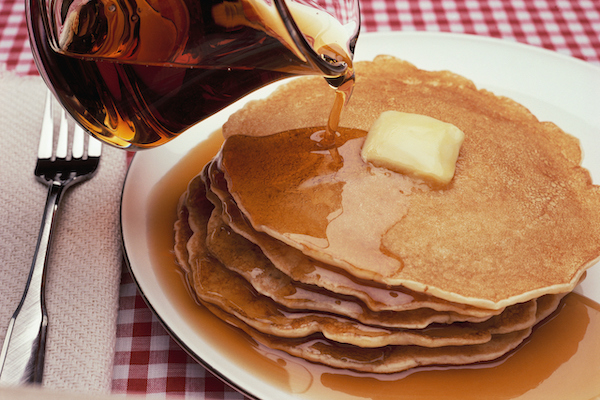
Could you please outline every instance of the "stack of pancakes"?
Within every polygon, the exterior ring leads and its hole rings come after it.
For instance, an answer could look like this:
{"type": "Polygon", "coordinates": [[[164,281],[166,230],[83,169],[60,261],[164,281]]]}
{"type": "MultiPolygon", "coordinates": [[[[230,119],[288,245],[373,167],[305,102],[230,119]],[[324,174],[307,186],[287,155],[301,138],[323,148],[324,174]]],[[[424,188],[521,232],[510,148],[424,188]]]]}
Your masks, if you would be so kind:
{"type": "Polygon", "coordinates": [[[175,229],[175,253],[200,302],[223,320],[244,330],[260,343],[318,363],[368,372],[391,373],[422,365],[458,365],[497,359],[522,343],[540,321],[552,314],[600,255],[600,191],[580,165],[581,153],[577,140],[550,123],[540,122],[518,103],[475,88],[472,82],[449,72],[426,72],[395,58],[380,56],[372,62],[356,63],[357,88],[342,116],[335,148],[323,148],[319,138],[326,123],[333,92],[320,78],[302,78],[288,83],[270,97],[250,104],[230,118],[223,130],[226,139],[219,154],[191,182],[181,201],[175,229]],[[455,125],[466,134],[452,182],[441,189],[422,180],[373,166],[361,160],[360,151],[369,127],[382,112],[389,110],[424,114],[455,125]]]}

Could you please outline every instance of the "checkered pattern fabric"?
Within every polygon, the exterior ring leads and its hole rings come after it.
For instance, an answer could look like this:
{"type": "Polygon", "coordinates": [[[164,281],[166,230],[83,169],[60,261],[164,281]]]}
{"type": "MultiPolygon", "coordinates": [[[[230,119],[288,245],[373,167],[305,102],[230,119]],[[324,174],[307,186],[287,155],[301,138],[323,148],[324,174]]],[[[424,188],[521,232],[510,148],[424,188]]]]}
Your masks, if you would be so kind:
{"type": "Polygon", "coordinates": [[[230,388],[187,355],[171,338],[157,319],[147,307],[138,292],[135,284],[124,265],[120,293],[120,307],[117,330],[117,342],[114,367],[113,393],[133,393],[191,395],[204,394],[206,399],[222,399],[226,400],[245,399],[242,395],[230,388]]]}
{"type": "Polygon", "coordinates": [[[29,45],[27,29],[25,18],[25,2],[17,0],[0,0],[0,68],[5,68],[24,75],[30,75],[37,74],[37,70],[35,66],[29,45]]]}
{"type": "MultiPolygon", "coordinates": [[[[600,65],[600,1],[596,0],[361,0],[363,32],[382,31],[438,31],[474,34],[502,38],[542,47],[579,58],[592,63],[600,65]]],[[[142,393],[160,397],[166,394],[177,394],[203,399],[243,399],[244,397],[225,385],[221,381],[192,360],[169,336],[146,306],[125,268],[122,277],[113,384],[113,393],[142,393]]],[[[0,67],[15,71],[24,75],[36,73],[27,38],[23,0],[0,0],[0,67]]]]}
{"type": "MultiPolygon", "coordinates": [[[[399,0],[361,0],[362,31],[437,31],[476,34],[513,40],[542,47],[579,58],[600,65],[600,2],[595,0],[399,0]]],[[[29,48],[26,25],[24,15],[25,8],[23,0],[0,0],[0,65],[4,64],[7,68],[23,74],[35,74],[36,71],[29,48]]]]}
{"type": "Polygon", "coordinates": [[[375,0],[362,2],[363,27],[368,31],[437,31],[475,34],[513,40],[542,47],[596,63],[600,62],[599,54],[600,44],[600,2],[592,0],[569,1],[565,0],[442,0],[418,0],[402,1],[375,0]]]}

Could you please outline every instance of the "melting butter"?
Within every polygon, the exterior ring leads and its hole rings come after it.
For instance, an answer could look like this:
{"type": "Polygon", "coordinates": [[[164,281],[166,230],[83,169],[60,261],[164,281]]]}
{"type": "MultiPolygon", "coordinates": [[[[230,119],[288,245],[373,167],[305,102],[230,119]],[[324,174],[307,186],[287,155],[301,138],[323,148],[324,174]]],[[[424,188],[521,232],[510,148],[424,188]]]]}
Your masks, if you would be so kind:
{"type": "Polygon", "coordinates": [[[425,115],[400,112],[396,111],[384,111],[371,126],[361,152],[362,159],[378,167],[382,167],[400,173],[417,176],[440,185],[447,185],[452,179],[455,172],[457,158],[464,139],[464,134],[460,129],[453,125],[425,115]]]}

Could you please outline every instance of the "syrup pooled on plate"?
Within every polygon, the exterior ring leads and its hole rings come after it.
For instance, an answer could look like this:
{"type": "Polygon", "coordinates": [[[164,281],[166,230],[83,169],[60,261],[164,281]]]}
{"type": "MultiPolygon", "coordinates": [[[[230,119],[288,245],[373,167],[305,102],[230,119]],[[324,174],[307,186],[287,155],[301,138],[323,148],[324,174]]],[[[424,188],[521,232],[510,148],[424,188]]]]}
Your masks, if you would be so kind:
{"type": "MultiPolygon", "coordinates": [[[[396,398],[418,398],[473,399],[487,398],[508,399],[589,399],[600,395],[600,318],[600,305],[576,293],[567,295],[558,311],[536,328],[530,338],[514,351],[498,361],[458,367],[433,367],[411,370],[403,373],[387,374],[360,373],[317,365],[262,346],[240,331],[217,318],[196,301],[172,254],[173,243],[172,226],[177,217],[175,212],[180,194],[184,192],[189,182],[217,152],[222,140],[218,133],[191,150],[157,185],[150,200],[149,213],[149,247],[152,251],[153,269],[172,302],[201,338],[224,357],[250,371],[257,379],[255,385],[269,384],[299,399],[322,399],[327,397],[362,399],[389,399],[391,394],[396,398]]],[[[202,358],[202,349],[193,348],[193,343],[187,343],[198,358],[202,358]]],[[[243,388],[252,394],[252,385],[243,388]]],[[[228,371],[217,371],[226,376],[228,371]]],[[[235,377],[228,377],[235,383],[235,377]]]]}
{"type": "MultiPolygon", "coordinates": [[[[384,398],[391,393],[409,396],[429,395],[438,382],[445,398],[449,388],[457,387],[460,398],[487,394],[507,398],[521,398],[541,389],[554,392],[552,376],[573,373],[586,382],[598,373],[587,357],[598,354],[596,306],[570,293],[597,255],[600,196],[585,170],[572,168],[580,164],[580,148],[574,139],[551,124],[541,123],[524,108],[476,88],[465,79],[451,74],[421,71],[400,60],[383,56],[356,66],[361,80],[342,122],[353,129],[337,128],[339,113],[331,111],[325,128],[295,128],[323,125],[325,113],[321,106],[330,95],[311,78],[293,81],[267,99],[254,102],[230,117],[222,129],[226,139],[217,157],[185,174],[187,188],[178,204],[173,245],[176,262],[188,275],[193,309],[209,317],[207,310],[223,322],[198,328],[203,345],[224,350],[218,354],[259,376],[263,383],[304,398],[322,398],[334,392],[352,397],[384,398]],[[413,113],[432,117],[459,127],[466,135],[452,183],[440,189],[415,178],[372,166],[360,157],[366,125],[388,108],[402,110],[409,104],[413,113]],[[386,285],[408,295],[409,308],[397,303],[390,309],[366,310],[358,299],[336,288],[345,278],[350,273],[359,288],[386,285]],[[312,282],[294,281],[289,271],[302,260],[312,259],[330,265],[330,287],[321,286],[324,276],[312,282]],[[553,325],[571,327],[567,337],[554,330],[548,337],[565,343],[544,342],[544,331],[553,325]],[[564,240],[576,237],[578,244],[567,253],[558,250],[548,254],[549,242],[569,247],[564,240]],[[379,89],[391,91],[392,97],[367,89],[379,86],[383,69],[393,83],[379,89]],[[542,349],[560,347],[564,352],[554,351],[552,359],[545,359],[530,343],[542,343],[542,349]],[[490,206],[473,197],[480,192],[502,199],[490,206]],[[416,306],[404,286],[427,296],[416,306]],[[537,371],[523,380],[530,365],[518,360],[521,356],[537,371]],[[415,321],[433,310],[432,318],[416,325],[415,321]],[[473,316],[469,307],[478,308],[483,316],[473,316]],[[540,201],[545,219],[540,227],[540,201]],[[505,379],[519,381],[518,385],[506,385],[505,379]],[[470,108],[455,99],[469,99],[470,108]],[[273,113],[301,109],[302,113],[273,113]],[[567,371],[563,366],[578,359],[567,371]]],[[[593,383],[568,388],[561,382],[562,393],[596,395],[593,383]]],[[[210,361],[220,369],[219,357],[210,361]]],[[[252,393],[252,385],[240,384],[252,393]]]]}

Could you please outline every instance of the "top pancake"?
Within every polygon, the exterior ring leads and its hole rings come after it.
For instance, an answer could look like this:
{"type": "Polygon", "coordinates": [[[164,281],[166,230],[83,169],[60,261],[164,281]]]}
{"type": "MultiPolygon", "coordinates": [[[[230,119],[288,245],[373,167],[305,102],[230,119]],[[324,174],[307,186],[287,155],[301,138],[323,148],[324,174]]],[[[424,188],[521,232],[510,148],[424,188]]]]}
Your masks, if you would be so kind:
{"type": "Polygon", "coordinates": [[[254,102],[232,116],[222,129],[227,139],[220,154],[220,165],[232,196],[253,227],[317,259],[342,268],[360,278],[391,285],[401,285],[454,302],[496,309],[551,293],[571,291],[585,270],[600,256],[600,188],[593,186],[588,172],[580,167],[581,153],[577,140],[551,123],[538,121],[528,110],[513,101],[476,88],[471,81],[448,72],[425,72],[392,57],[379,57],[372,62],[356,63],[357,81],[355,91],[340,121],[342,135],[337,143],[344,162],[339,166],[304,130],[271,135],[299,128],[325,125],[334,93],[320,78],[305,78],[291,81],[266,100],[254,102]],[[432,189],[421,181],[361,162],[360,153],[365,133],[381,112],[389,110],[424,114],[455,125],[466,134],[453,181],[444,189],[432,189]]]}

